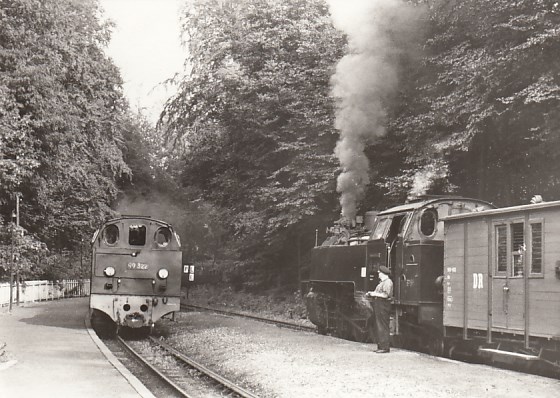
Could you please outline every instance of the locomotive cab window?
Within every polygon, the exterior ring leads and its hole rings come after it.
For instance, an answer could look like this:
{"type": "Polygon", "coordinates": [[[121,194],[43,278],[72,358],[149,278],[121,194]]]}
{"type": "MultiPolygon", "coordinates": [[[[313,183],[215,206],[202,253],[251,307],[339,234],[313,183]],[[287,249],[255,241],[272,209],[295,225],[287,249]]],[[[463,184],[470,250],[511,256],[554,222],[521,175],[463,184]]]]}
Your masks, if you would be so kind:
{"type": "Polygon", "coordinates": [[[160,227],[156,232],[155,237],[155,241],[158,247],[166,247],[170,243],[172,235],[171,236],[171,231],[166,227],[160,227]]]}
{"type": "Polygon", "coordinates": [[[144,246],[146,242],[146,226],[144,225],[139,224],[137,225],[130,225],[129,228],[129,243],[130,245],[139,246],[144,246]]]}
{"type": "Polygon", "coordinates": [[[118,242],[119,238],[119,228],[115,225],[108,225],[103,231],[103,235],[102,235],[104,242],[108,245],[112,246],[116,244],[118,242]]]}
{"type": "Polygon", "coordinates": [[[390,224],[391,220],[390,218],[382,218],[377,220],[373,228],[373,231],[371,239],[374,240],[378,239],[382,239],[386,236],[385,235],[387,229],[390,224]]]}
{"type": "Polygon", "coordinates": [[[393,216],[393,218],[386,237],[385,239],[387,243],[392,244],[399,238],[397,237],[403,237],[407,226],[407,222],[409,218],[409,214],[400,214],[393,216]]]}
{"type": "Polygon", "coordinates": [[[432,237],[435,235],[438,219],[438,215],[435,209],[427,209],[422,212],[420,219],[419,227],[421,234],[427,237],[432,237]]]}

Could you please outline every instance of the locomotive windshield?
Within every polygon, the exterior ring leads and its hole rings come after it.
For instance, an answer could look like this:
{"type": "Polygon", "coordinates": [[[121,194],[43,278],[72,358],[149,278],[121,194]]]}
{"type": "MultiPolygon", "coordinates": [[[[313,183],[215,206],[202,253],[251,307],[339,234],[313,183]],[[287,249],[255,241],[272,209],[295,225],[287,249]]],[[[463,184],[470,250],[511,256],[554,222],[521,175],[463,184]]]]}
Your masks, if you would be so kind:
{"type": "Polygon", "coordinates": [[[139,224],[137,225],[130,225],[129,230],[129,243],[130,245],[139,246],[144,246],[146,241],[146,226],[144,225],[139,224]]]}
{"type": "Polygon", "coordinates": [[[391,218],[387,217],[388,218],[382,218],[377,221],[374,227],[372,235],[372,239],[376,240],[379,239],[383,239],[388,228],[391,222],[391,218]]]}
{"type": "Polygon", "coordinates": [[[403,214],[394,214],[378,219],[377,223],[374,226],[372,237],[373,240],[379,239],[383,239],[389,243],[395,240],[397,236],[402,236],[406,228],[407,222],[409,218],[409,213],[403,214]]]}
{"type": "Polygon", "coordinates": [[[171,232],[168,228],[164,227],[158,229],[155,236],[155,240],[158,246],[161,247],[165,247],[170,243],[171,239],[171,232]]]}
{"type": "Polygon", "coordinates": [[[104,229],[103,234],[103,238],[106,244],[110,245],[111,246],[116,244],[119,238],[119,230],[117,226],[115,225],[109,225],[104,229]]]}

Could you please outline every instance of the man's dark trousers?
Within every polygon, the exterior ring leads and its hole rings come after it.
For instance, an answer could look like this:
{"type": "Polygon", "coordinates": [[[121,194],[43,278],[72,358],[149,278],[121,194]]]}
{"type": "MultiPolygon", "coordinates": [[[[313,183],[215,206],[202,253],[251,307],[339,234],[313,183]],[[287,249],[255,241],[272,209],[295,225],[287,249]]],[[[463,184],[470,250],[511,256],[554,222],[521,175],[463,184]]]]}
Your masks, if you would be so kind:
{"type": "Polygon", "coordinates": [[[389,350],[390,346],[390,322],[391,304],[390,300],[381,298],[374,298],[374,304],[375,317],[377,332],[377,345],[379,350],[389,350]]]}

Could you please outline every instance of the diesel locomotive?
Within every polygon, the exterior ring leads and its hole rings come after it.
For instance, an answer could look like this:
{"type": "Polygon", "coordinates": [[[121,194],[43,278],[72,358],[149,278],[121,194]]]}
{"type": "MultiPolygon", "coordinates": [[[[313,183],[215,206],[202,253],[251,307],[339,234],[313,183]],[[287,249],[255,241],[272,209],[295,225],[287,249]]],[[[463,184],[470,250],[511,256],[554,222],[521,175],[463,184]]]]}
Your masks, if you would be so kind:
{"type": "Polygon", "coordinates": [[[92,253],[90,310],[93,317],[110,318],[116,327],[139,328],[152,329],[156,321],[165,315],[180,310],[180,302],[182,267],[182,255],[179,237],[169,223],[142,216],[124,216],[106,222],[95,233],[92,240],[92,253]]]}
{"type": "Polygon", "coordinates": [[[390,321],[393,345],[417,348],[437,355],[452,356],[468,355],[500,362],[543,366],[556,372],[560,371],[560,201],[539,203],[498,209],[484,201],[460,197],[443,196],[424,198],[380,212],[366,212],[364,222],[354,223],[343,220],[333,227],[324,243],[312,250],[309,278],[301,283],[310,321],[317,326],[319,333],[330,333],[340,337],[362,341],[375,340],[372,324],[372,306],[364,293],[374,289],[377,283],[376,270],[382,265],[389,267],[394,285],[393,313],[390,321]]]}

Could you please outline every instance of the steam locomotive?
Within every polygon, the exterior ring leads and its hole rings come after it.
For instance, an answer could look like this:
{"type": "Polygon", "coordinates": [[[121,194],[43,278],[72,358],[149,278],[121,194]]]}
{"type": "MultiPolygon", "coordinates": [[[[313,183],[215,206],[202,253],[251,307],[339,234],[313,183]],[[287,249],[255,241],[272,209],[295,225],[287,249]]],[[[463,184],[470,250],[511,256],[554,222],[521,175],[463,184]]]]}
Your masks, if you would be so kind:
{"type": "Polygon", "coordinates": [[[330,333],[343,338],[361,341],[375,340],[372,305],[364,293],[374,289],[377,283],[376,270],[382,265],[389,267],[394,285],[393,313],[391,319],[392,344],[399,346],[411,347],[435,354],[454,357],[464,355],[492,361],[543,367],[560,373],[560,200],[498,209],[488,202],[461,197],[427,197],[380,212],[367,212],[364,219],[351,224],[346,220],[340,220],[322,245],[313,249],[309,278],[301,283],[309,318],[317,327],[319,333],[330,333]]]}
{"type": "Polygon", "coordinates": [[[142,216],[124,216],[108,221],[95,232],[92,241],[92,255],[90,309],[93,318],[110,318],[117,328],[124,327],[136,329],[141,327],[150,332],[156,322],[165,315],[180,310],[180,302],[182,267],[182,256],[179,237],[168,223],[142,216]]]}

